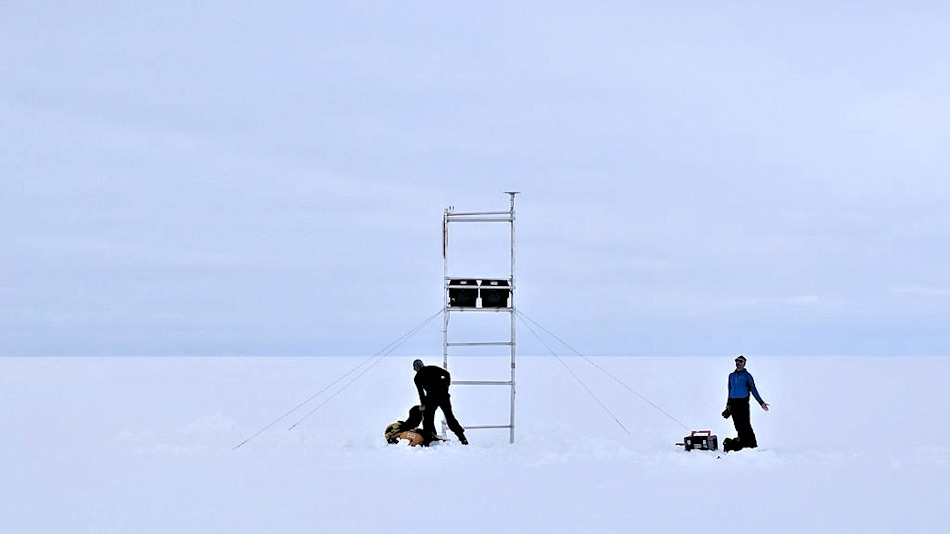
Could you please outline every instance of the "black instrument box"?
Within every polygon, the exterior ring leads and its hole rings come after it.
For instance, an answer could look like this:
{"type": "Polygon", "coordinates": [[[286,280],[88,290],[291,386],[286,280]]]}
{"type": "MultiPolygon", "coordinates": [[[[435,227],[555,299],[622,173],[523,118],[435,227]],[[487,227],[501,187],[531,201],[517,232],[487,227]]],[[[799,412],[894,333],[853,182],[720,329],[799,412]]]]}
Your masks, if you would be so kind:
{"type": "Polygon", "coordinates": [[[697,431],[691,431],[690,435],[684,437],[682,444],[687,452],[694,449],[701,450],[718,450],[718,439],[716,435],[711,434],[711,430],[699,430],[697,431]]]}
{"type": "Polygon", "coordinates": [[[448,287],[449,307],[476,307],[478,292],[478,282],[474,279],[458,279],[456,280],[451,280],[448,287]]]}

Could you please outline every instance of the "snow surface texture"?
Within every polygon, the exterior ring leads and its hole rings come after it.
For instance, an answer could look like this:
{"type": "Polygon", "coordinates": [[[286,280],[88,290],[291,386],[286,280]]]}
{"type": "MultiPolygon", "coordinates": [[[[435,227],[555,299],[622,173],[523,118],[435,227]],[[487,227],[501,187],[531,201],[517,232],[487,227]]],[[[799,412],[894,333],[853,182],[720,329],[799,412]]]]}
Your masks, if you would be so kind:
{"type": "MultiPolygon", "coordinates": [[[[381,434],[387,423],[403,418],[415,400],[410,357],[387,357],[295,429],[285,430],[338,389],[332,388],[235,451],[231,448],[365,360],[356,358],[0,358],[0,531],[14,533],[376,532],[419,528],[466,532],[668,532],[692,530],[771,532],[944,532],[950,470],[949,401],[943,389],[950,375],[950,358],[900,357],[799,358],[751,356],[748,367],[772,409],[768,414],[753,406],[753,422],[761,449],[723,455],[701,451],[686,452],[674,445],[687,433],[673,418],[695,429],[712,429],[721,439],[735,434],[729,421],[720,418],[732,357],[602,358],[591,359],[669,413],[664,415],[580,358],[563,359],[625,426],[629,434],[551,357],[519,358],[516,443],[509,446],[507,430],[471,430],[469,447],[451,443],[427,449],[385,444],[381,434]]],[[[461,424],[495,424],[507,422],[507,388],[454,386],[453,401],[461,424]]],[[[455,379],[500,379],[504,361],[471,358],[457,367],[455,379]]]]}

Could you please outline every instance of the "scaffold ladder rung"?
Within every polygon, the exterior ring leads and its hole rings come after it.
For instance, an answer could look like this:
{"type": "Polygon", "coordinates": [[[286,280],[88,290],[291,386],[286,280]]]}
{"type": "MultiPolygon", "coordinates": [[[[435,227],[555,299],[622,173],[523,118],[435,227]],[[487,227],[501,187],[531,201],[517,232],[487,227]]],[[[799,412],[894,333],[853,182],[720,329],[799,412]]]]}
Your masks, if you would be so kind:
{"type": "Polygon", "coordinates": [[[445,345],[447,346],[509,346],[513,343],[504,341],[497,342],[450,342],[445,345]]]}

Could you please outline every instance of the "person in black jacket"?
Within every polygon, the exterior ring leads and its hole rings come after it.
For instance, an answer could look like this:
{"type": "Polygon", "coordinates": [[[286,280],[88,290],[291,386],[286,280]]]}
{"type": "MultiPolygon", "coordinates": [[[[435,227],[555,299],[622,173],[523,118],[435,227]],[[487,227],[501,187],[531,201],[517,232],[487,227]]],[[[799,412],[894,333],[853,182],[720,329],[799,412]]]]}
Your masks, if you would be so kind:
{"type": "Polygon", "coordinates": [[[458,438],[460,443],[464,445],[468,444],[463,428],[458,421],[453,413],[450,399],[449,388],[451,382],[450,373],[441,367],[430,365],[425,365],[419,358],[413,361],[413,367],[416,372],[414,382],[418,391],[423,414],[423,432],[435,435],[434,417],[436,409],[441,409],[450,430],[454,432],[458,438]]]}

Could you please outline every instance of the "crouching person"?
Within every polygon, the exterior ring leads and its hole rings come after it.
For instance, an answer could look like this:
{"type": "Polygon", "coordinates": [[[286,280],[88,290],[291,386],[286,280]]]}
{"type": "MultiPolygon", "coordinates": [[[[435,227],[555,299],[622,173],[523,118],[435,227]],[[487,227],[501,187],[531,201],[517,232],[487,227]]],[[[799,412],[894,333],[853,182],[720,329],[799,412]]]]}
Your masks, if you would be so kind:
{"type": "Polygon", "coordinates": [[[423,421],[422,406],[413,406],[409,411],[409,418],[405,421],[397,421],[387,426],[384,432],[384,436],[387,442],[391,444],[396,444],[403,440],[407,441],[409,446],[427,446],[437,438],[432,432],[426,432],[417,427],[423,421]]]}

